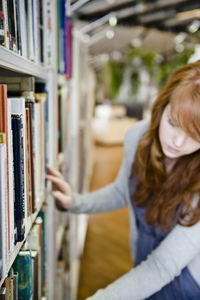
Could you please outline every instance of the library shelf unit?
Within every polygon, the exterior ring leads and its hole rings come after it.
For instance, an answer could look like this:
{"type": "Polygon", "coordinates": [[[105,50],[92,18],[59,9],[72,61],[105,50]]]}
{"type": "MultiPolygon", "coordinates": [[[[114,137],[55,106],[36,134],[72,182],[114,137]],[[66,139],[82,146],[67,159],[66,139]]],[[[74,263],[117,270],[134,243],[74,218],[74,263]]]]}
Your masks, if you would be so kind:
{"type": "MultiPolygon", "coordinates": [[[[48,164],[61,171],[66,179],[71,184],[73,191],[83,193],[88,191],[91,174],[92,164],[92,155],[91,150],[92,138],[90,124],[92,116],[94,101],[94,97],[91,92],[95,88],[90,86],[93,81],[92,71],[88,66],[88,48],[76,31],[72,31],[72,74],[70,78],[58,73],[57,68],[58,42],[58,24],[57,15],[58,5],[57,1],[49,0],[43,0],[46,19],[47,9],[48,11],[48,22],[54,25],[47,29],[47,24],[44,24],[44,49],[46,57],[43,63],[37,63],[3,46],[0,46],[0,84],[7,84],[9,94],[9,85],[4,78],[10,78],[14,79],[19,78],[23,79],[32,78],[36,90],[37,83],[43,85],[48,96],[48,124],[46,129],[48,136],[48,164]],[[64,111],[64,118],[62,118],[64,128],[62,134],[64,138],[62,142],[62,148],[59,152],[58,145],[58,122],[59,117],[58,100],[60,90],[64,97],[64,106],[62,106],[62,114],[64,111]],[[50,30],[47,35],[45,30],[50,30]],[[48,56],[50,48],[50,57],[48,56]]],[[[57,265],[63,238],[67,233],[68,263],[68,269],[64,280],[64,284],[67,289],[66,293],[69,300],[76,300],[77,294],[79,275],[80,261],[83,250],[87,227],[87,215],[75,215],[57,210],[55,206],[54,200],[50,192],[51,186],[48,182],[45,189],[37,198],[37,209],[26,219],[25,233],[24,240],[19,242],[14,246],[14,250],[9,255],[5,276],[0,280],[0,287],[1,287],[18,254],[23,247],[38,215],[42,207],[46,214],[45,222],[45,248],[46,254],[45,265],[45,269],[47,292],[46,296],[49,300],[58,299],[58,295],[57,276],[57,265]]]]}
{"type": "MultiPolygon", "coordinates": [[[[25,58],[20,56],[12,51],[0,46],[0,74],[1,78],[5,77],[14,78],[20,77],[21,78],[33,77],[36,82],[42,82],[45,86],[48,93],[48,118],[53,121],[48,123],[48,141],[49,145],[48,154],[48,162],[56,168],[56,153],[57,151],[54,140],[57,134],[55,125],[56,121],[56,83],[56,67],[54,68],[50,66],[44,67],[33,62],[25,58]]],[[[45,237],[47,245],[46,258],[46,266],[48,266],[46,272],[46,282],[48,289],[48,299],[54,299],[54,286],[55,270],[54,248],[55,242],[54,221],[53,217],[54,213],[54,204],[49,192],[50,186],[48,185],[45,191],[41,194],[39,196],[37,200],[37,210],[27,218],[25,226],[25,235],[24,240],[16,244],[13,251],[9,255],[7,265],[6,275],[7,275],[24,243],[30,230],[34,223],[42,206],[45,202],[46,219],[45,222],[45,226],[49,229],[46,233],[46,237],[45,237]]],[[[5,280],[3,277],[0,282],[0,288],[5,280]]],[[[5,84],[7,82],[0,82],[5,84]]],[[[9,91],[9,84],[8,86],[8,93],[9,91]]]]}

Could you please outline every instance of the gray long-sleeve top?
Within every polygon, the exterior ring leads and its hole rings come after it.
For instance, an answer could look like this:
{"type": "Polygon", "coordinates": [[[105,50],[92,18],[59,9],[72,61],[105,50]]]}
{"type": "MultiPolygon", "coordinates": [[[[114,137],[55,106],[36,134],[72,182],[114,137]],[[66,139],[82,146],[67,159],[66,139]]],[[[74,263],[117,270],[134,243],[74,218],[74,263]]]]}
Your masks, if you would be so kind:
{"type": "MultiPolygon", "coordinates": [[[[191,227],[186,227],[179,225],[175,226],[157,248],[148,255],[147,259],[114,282],[103,289],[98,290],[93,296],[88,298],[88,300],[137,300],[144,299],[157,292],[180,274],[182,269],[187,266],[191,274],[200,287],[200,221],[191,227]]],[[[147,131],[150,123],[146,121],[140,121],[131,128],[126,135],[124,146],[124,158],[117,178],[115,182],[97,191],[84,195],[74,194],[73,201],[69,211],[76,213],[96,213],[114,210],[127,206],[130,206],[129,212],[130,216],[130,237],[132,256],[134,260],[137,241],[137,229],[135,219],[134,211],[131,206],[131,201],[129,193],[129,178],[132,164],[137,149],[138,143],[141,138],[147,131]]]]}

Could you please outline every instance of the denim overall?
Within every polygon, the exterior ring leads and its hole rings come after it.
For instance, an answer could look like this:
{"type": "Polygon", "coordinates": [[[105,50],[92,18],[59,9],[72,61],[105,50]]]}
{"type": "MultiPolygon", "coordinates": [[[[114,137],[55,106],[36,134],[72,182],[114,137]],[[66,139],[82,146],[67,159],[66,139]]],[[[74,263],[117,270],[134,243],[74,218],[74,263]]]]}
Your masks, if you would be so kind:
{"type": "MultiPolygon", "coordinates": [[[[200,288],[191,275],[187,267],[182,270],[181,274],[168,284],[159,291],[146,299],[147,300],[200,300],[200,288]]],[[[135,266],[139,264],[146,259],[149,253],[158,246],[163,239],[167,236],[168,232],[163,232],[158,228],[153,227],[147,224],[144,218],[145,208],[135,206],[132,200],[132,208],[134,209],[136,217],[136,223],[138,231],[138,239],[136,257],[135,262],[135,266]]],[[[133,179],[132,183],[130,185],[130,190],[131,196],[135,188],[137,180],[133,179]]]]}

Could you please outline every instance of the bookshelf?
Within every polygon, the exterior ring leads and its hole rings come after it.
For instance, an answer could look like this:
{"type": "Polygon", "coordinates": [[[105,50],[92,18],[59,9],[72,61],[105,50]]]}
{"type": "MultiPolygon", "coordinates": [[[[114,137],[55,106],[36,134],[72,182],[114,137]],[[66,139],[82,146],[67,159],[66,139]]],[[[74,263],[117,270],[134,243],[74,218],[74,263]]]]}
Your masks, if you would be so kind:
{"type": "MultiPolygon", "coordinates": [[[[56,39],[57,9],[56,2],[49,0],[40,1],[35,0],[33,5],[36,5],[37,13],[42,11],[43,27],[43,35],[39,38],[39,30],[41,30],[41,25],[31,29],[38,33],[37,40],[32,41],[36,50],[39,46],[43,54],[43,62],[36,54],[32,57],[19,51],[20,49],[19,45],[15,49],[11,49],[11,43],[0,46],[0,84],[7,85],[8,97],[23,97],[24,90],[16,89],[14,92],[13,88],[20,86],[19,81],[30,79],[32,88],[33,93],[37,92],[36,85],[41,84],[44,88],[47,98],[47,119],[53,121],[46,124],[45,130],[48,136],[48,156],[47,154],[48,163],[56,167],[57,163],[56,159],[57,155],[57,149],[55,141],[57,138],[57,129],[55,125],[57,122],[57,84],[57,76],[56,39]],[[10,80],[17,83],[11,87],[10,80]],[[38,44],[43,42],[43,48],[38,44]],[[50,23],[56,25],[48,27],[50,23]]],[[[39,294],[41,299],[54,299],[55,263],[55,242],[54,219],[54,202],[50,194],[50,186],[46,183],[45,189],[41,189],[35,197],[36,209],[30,212],[24,222],[25,230],[24,236],[22,240],[15,243],[6,255],[7,255],[3,273],[0,279],[0,287],[4,287],[6,279],[14,265],[14,263],[20,252],[23,251],[30,238],[31,233],[41,212],[45,211],[45,225],[49,230],[45,231],[46,254],[45,263],[48,266],[44,272],[46,277],[45,282],[46,294],[39,294]]],[[[30,46],[30,35],[24,35],[15,28],[15,33],[23,36],[23,44],[30,46]]],[[[10,23],[9,15],[10,11],[5,12],[5,6],[7,1],[2,0],[1,5],[6,22],[10,23]]],[[[10,4],[17,6],[25,5],[25,1],[10,1],[10,4]]],[[[14,17],[14,23],[18,17],[25,19],[24,11],[20,9],[19,15],[14,17]]],[[[8,24],[3,24],[6,36],[10,29],[8,24]]],[[[30,10],[32,1],[26,1],[30,10]]],[[[9,200],[0,198],[0,202],[9,200]]],[[[41,104],[40,111],[40,116],[42,111],[41,104]]],[[[43,182],[45,175],[43,170],[43,182]]],[[[37,137],[37,144],[40,138],[37,137]]],[[[35,107],[39,107],[39,102],[35,107]]],[[[27,201],[26,196],[23,201],[27,201]]],[[[25,138],[27,144],[27,135],[25,138]]],[[[35,10],[32,15],[34,16],[35,10]]]]}
{"type": "MultiPolygon", "coordinates": [[[[11,49],[10,44],[0,45],[0,85],[7,85],[8,97],[27,97],[24,93],[28,91],[34,94],[34,103],[41,103],[42,99],[36,99],[41,92],[41,87],[47,98],[47,104],[45,108],[48,121],[44,129],[48,136],[48,143],[46,143],[48,164],[60,170],[76,192],[84,192],[88,190],[92,167],[91,160],[88,165],[87,156],[89,152],[91,158],[91,139],[90,122],[92,115],[94,97],[88,91],[87,87],[93,82],[91,72],[88,68],[88,48],[82,41],[81,37],[72,30],[72,22],[71,17],[66,17],[62,10],[65,0],[56,1],[52,0],[23,0],[17,1],[12,0],[13,5],[23,5],[27,4],[29,8],[28,19],[30,18],[30,9],[35,7],[34,15],[42,12],[43,23],[38,26],[33,22],[32,34],[30,34],[30,23],[27,27],[28,34],[24,37],[24,32],[20,33],[23,43],[11,49]],[[61,33],[60,27],[63,23],[58,22],[57,15],[66,19],[66,28],[68,36],[61,33]],[[63,42],[58,40],[65,37],[66,44],[63,50],[67,53],[66,58],[62,51],[63,42]],[[42,36],[38,37],[37,31],[42,29],[42,36]],[[23,49],[25,43],[28,49],[23,49]],[[36,50],[40,47],[40,53],[36,50]],[[31,5],[32,1],[36,7],[31,5]],[[40,44],[42,38],[42,48],[40,44]]],[[[83,215],[78,216],[58,211],[55,207],[54,200],[50,193],[50,185],[48,182],[35,199],[37,205],[36,210],[31,212],[25,221],[25,234],[23,240],[17,242],[9,253],[6,263],[6,269],[0,281],[0,287],[2,287],[20,252],[25,249],[33,237],[37,219],[41,212],[45,212],[45,227],[49,230],[45,230],[45,288],[46,294],[41,298],[55,299],[58,294],[57,288],[62,285],[68,300],[76,300],[79,275],[80,259],[82,254],[87,227],[87,216],[83,215]],[[65,262],[68,266],[65,275],[60,276],[60,250],[68,247],[65,262]],[[63,246],[63,239],[66,235],[67,245],[63,246]]],[[[18,11],[21,19],[25,18],[23,9],[18,11]]],[[[25,136],[26,143],[30,143],[25,136]]],[[[0,4],[8,2],[3,0],[0,4]]],[[[5,25],[5,30],[10,30],[5,25]]],[[[5,15],[7,22],[9,17],[5,15]]],[[[40,116],[42,109],[40,104],[40,116]]],[[[38,178],[34,176],[38,183],[38,178]]],[[[26,135],[28,130],[26,126],[26,135]]]]}

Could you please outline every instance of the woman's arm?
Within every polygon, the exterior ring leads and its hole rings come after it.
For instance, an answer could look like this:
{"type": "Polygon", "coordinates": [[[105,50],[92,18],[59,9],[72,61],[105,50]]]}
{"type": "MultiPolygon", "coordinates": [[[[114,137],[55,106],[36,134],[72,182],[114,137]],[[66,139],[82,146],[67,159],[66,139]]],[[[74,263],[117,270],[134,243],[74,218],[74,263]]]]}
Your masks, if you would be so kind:
{"type": "Polygon", "coordinates": [[[188,265],[200,252],[200,221],[198,223],[190,227],[185,227],[178,225],[173,229],[161,243],[148,257],[148,258],[139,265],[104,289],[99,290],[94,296],[88,298],[88,300],[119,300],[123,299],[130,300],[142,300],[156,293],[173,280],[176,276],[180,275],[182,269],[188,265]]]}
{"type": "MultiPolygon", "coordinates": [[[[129,179],[131,168],[137,148],[139,141],[146,131],[147,131],[149,124],[147,121],[140,121],[133,126],[127,133],[125,137],[124,146],[124,155],[122,164],[120,170],[116,179],[113,183],[101,189],[91,193],[85,195],[75,194],[73,196],[73,200],[70,206],[69,210],[75,213],[96,213],[114,210],[121,208],[128,205],[130,199],[129,192],[129,179]]],[[[104,176],[104,174],[101,175],[104,176]]]]}

